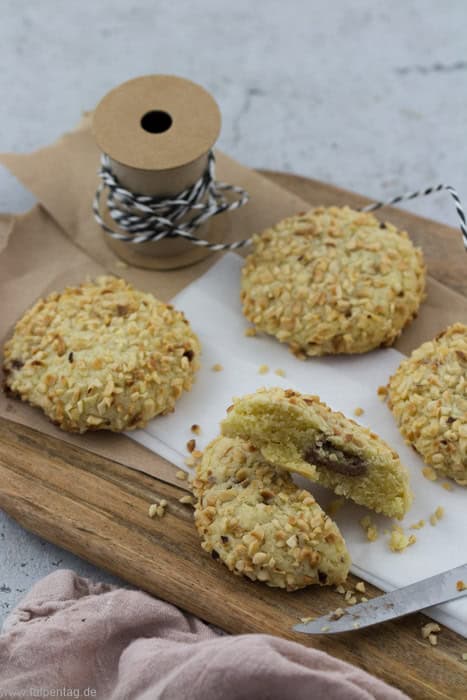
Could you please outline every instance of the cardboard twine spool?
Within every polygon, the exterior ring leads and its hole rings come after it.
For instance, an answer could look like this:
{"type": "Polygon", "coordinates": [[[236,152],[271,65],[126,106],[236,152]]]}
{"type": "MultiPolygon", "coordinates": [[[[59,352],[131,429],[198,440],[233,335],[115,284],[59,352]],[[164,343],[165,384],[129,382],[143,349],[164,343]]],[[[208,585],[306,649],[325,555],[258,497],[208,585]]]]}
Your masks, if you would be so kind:
{"type": "MultiPolygon", "coordinates": [[[[109,92],[97,106],[93,120],[93,130],[98,146],[109,158],[112,171],[124,188],[136,193],[163,198],[176,195],[199,179],[207,167],[208,154],[220,133],[221,117],[217,103],[204,88],[188,80],[168,75],[149,75],[128,81],[109,92]]],[[[195,247],[184,239],[167,237],[160,241],[135,244],[117,240],[105,234],[109,245],[120,258],[136,266],[154,269],[171,269],[192,264],[210,254],[210,249],[195,247]]],[[[228,222],[225,213],[200,225],[197,235],[213,243],[220,243],[224,238],[228,222]]],[[[108,213],[102,212],[105,223],[112,223],[108,213]]]]}

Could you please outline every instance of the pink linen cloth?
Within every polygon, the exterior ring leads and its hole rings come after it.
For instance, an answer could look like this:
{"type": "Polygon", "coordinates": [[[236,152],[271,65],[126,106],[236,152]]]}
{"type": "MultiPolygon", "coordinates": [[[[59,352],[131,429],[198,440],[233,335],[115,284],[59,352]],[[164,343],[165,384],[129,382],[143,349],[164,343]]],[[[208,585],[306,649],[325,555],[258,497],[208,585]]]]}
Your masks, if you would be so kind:
{"type": "Polygon", "coordinates": [[[86,580],[67,570],[60,570],[39,581],[7,619],[0,640],[0,698],[27,697],[87,697],[109,700],[220,700],[262,699],[389,700],[403,700],[407,696],[357,668],[318,651],[275,637],[261,634],[221,636],[198,619],[140,591],[119,588],[86,580]]]}

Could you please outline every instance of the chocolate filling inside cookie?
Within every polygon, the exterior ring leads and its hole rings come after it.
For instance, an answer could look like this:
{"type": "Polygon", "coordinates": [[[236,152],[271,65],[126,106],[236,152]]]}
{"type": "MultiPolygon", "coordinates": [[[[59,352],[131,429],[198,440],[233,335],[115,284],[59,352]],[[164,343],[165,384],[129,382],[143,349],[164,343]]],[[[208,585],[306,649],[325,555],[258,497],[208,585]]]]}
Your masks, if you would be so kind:
{"type": "Polygon", "coordinates": [[[313,445],[307,448],[304,454],[304,460],[317,467],[324,467],[341,474],[348,476],[360,476],[366,474],[368,467],[364,460],[356,455],[350,454],[336,448],[327,440],[317,440],[313,445]]]}

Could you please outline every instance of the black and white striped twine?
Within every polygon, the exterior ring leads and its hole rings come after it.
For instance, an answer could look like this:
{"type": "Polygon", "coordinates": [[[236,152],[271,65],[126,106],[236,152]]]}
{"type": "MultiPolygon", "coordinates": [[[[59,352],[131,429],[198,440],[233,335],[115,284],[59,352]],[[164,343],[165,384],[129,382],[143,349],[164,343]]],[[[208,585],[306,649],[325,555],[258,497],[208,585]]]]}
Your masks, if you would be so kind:
{"type": "Polygon", "coordinates": [[[225,244],[215,244],[200,238],[195,235],[197,229],[210,218],[227,211],[232,211],[246,204],[249,198],[248,193],[242,188],[215,180],[215,156],[211,150],[208,155],[208,166],[198,181],[173,198],[162,199],[151,196],[132,193],[121,186],[111,170],[108,155],[102,155],[99,176],[101,181],[94,198],[93,209],[96,220],[107,233],[115,239],[133,244],[159,241],[164,238],[183,238],[190,241],[193,245],[205,247],[213,251],[234,250],[248,244],[249,240],[225,244]],[[116,224],[117,230],[107,225],[101,215],[101,196],[106,189],[106,204],[109,215],[116,224]],[[238,196],[233,200],[227,197],[225,193],[232,193],[238,196]],[[192,218],[184,222],[180,221],[192,212],[192,218]]]}
{"type": "Polygon", "coordinates": [[[464,247],[467,253],[467,226],[466,217],[458,194],[455,188],[449,185],[440,184],[425,189],[404,194],[393,198],[387,201],[374,203],[361,208],[360,210],[366,212],[371,212],[383,207],[414,199],[423,196],[427,196],[440,191],[448,191],[454,201],[455,206],[459,219],[459,225],[463,240],[464,247]]]}
{"type": "MultiPolygon", "coordinates": [[[[204,247],[214,251],[235,250],[251,244],[251,238],[231,243],[212,243],[196,236],[196,230],[210,218],[224,212],[235,210],[246,204],[249,198],[247,192],[242,188],[215,180],[215,153],[209,151],[207,169],[195,184],[187,188],[174,198],[161,199],[151,196],[132,193],[121,186],[111,169],[108,155],[102,155],[99,173],[100,181],[93,203],[94,216],[102,228],[115,239],[134,244],[159,241],[165,238],[184,238],[194,245],[204,247]],[[106,224],[101,215],[102,197],[106,190],[106,208],[116,227],[112,228],[106,224]],[[180,221],[191,213],[194,215],[187,222],[180,221]],[[226,196],[227,192],[236,195],[235,199],[226,196]]],[[[464,246],[467,252],[467,220],[456,189],[450,185],[440,184],[425,189],[397,196],[389,200],[376,202],[361,208],[360,211],[371,212],[386,206],[392,205],[442,191],[448,191],[454,201],[459,220],[464,246]]]]}

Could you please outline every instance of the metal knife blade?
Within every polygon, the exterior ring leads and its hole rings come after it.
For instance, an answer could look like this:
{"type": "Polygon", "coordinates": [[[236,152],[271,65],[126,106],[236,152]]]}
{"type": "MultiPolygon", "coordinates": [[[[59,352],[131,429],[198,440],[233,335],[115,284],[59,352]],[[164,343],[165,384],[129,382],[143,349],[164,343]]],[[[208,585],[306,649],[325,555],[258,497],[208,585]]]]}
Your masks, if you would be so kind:
{"type": "Polygon", "coordinates": [[[366,602],[351,606],[346,609],[344,615],[338,619],[332,619],[333,613],[315,619],[309,622],[297,624],[293,627],[294,631],[310,634],[331,634],[361,629],[385,621],[397,618],[428,607],[467,595],[467,564],[458,567],[380,596],[366,602]]]}

